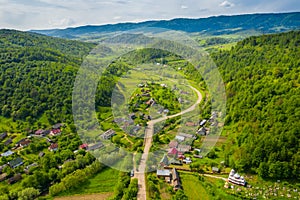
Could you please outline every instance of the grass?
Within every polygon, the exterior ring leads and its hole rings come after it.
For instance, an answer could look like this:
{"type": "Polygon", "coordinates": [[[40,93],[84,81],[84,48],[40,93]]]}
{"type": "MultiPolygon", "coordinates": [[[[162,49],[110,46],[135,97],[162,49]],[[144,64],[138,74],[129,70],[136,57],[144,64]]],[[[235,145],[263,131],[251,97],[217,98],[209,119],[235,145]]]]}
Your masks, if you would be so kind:
{"type": "Polygon", "coordinates": [[[110,168],[105,168],[105,169],[93,177],[91,178],[86,182],[80,185],[76,188],[63,192],[60,196],[69,196],[76,195],[89,194],[104,193],[113,192],[114,188],[117,183],[119,174],[117,170],[110,168]]]}
{"type": "Polygon", "coordinates": [[[189,200],[196,200],[200,199],[205,200],[210,200],[210,195],[208,194],[207,193],[205,189],[200,182],[200,181],[197,176],[192,174],[188,173],[181,172],[180,175],[181,180],[183,189],[185,194],[187,195],[189,200]]]}

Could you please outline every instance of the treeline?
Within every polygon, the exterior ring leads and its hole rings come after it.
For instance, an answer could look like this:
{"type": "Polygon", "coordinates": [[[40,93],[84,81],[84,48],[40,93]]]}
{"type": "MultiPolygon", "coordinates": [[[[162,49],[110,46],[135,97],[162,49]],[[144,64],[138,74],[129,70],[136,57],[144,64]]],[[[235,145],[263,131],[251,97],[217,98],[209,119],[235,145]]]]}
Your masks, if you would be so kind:
{"type": "Polygon", "coordinates": [[[278,179],[283,178],[296,179],[300,179],[300,153],[299,149],[300,129],[300,62],[299,58],[300,52],[300,30],[291,32],[273,35],[266,35],[255,37],[251,37],[238,43],[236,47],[229,51],[222,51],[212,55],[222,75],[226,85],[227,101],[227,111],[226,122],[229,138],[226,150],[226,164],[232,167],[247,172],[251,171],[256,172],[262,177],[278,179]]]}

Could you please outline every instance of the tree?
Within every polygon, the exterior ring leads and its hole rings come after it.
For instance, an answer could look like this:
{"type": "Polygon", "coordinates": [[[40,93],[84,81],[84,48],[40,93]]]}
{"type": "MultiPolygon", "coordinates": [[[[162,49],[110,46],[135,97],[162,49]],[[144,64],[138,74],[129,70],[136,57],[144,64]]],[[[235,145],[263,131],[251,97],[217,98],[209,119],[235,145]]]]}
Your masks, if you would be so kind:
{"type": "Polygon", "coordinates": [[[183,190],[178,190],[172,198],[172,200],[188,200],[188,197],[185,195],[183,190]]]}
{"type": "Polygon", "coordinates": [[[32,188],[26,188],[19,192],[18,193],[18,200],[30,200],[34,199],[40,194],[39,190],[36,189],[31,187],[32,188]]]}

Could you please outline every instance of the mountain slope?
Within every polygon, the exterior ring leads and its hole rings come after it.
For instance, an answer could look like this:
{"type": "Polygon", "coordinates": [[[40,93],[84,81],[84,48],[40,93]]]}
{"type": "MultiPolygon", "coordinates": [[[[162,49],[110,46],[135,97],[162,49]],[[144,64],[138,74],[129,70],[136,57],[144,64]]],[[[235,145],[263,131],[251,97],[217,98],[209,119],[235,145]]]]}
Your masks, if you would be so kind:
{"type": "Polygon", "coordinates": [[[76,38],[85,35],[89,35],[97,33],[106,33],[120,31],[126,31],[132,29],[150,27],[157,27],[193,33],[194,32],[199,32],[203,34],[213,35],[230,34],[251,30],[260,33],[273,33],[296,29],[300,27],[300,15],[299,11],[294,13],[270,14],[253,14],[230,16],[222,16],[205,18],[195,19],[175,19],[171,20],[149,21],[137,23],[127,23],[113,24],[98,26],[85,26],[73,28],[46,30],[32,30],[35,32],[52,36],[67,38],[76,38]]]}
{"type": "Polygon", "coordinates": [[[94,45],[87,43],[72,41],[40,35],[39,34],[22,32],[11,30],[0,30],[0,84],[1,88],[0,93],[0,111],[1,115],[8,118],[12,117],[15,120],[24,120],[31,124],[38,118],[42,116],[42,114],[47,113],[48,119],[52,122],[64,120],[71,111],[71,95],[73,84],[78,68],[80,67],[83,56],[88,54],[94,45]]]}
{"type": "Polygon", "coordinates": [[[300,52],[300,31],[292,32],[272,35],[268,35],[257,37],[251,37],[241,42],[234,48],[230,51],[219,52],[213,56],[223,76],[224,81],[226,85],[226,90],[228,99],[227,104],[227,110],[226,125],[227,133],[230,138],[226,151],[227,156],[226,161],[231,167],[246,171],[253,170],[257,171],[262,177],[279,178],[300,178],[300,143],[300,75],[300,62],[299,58],[300,52]]]}

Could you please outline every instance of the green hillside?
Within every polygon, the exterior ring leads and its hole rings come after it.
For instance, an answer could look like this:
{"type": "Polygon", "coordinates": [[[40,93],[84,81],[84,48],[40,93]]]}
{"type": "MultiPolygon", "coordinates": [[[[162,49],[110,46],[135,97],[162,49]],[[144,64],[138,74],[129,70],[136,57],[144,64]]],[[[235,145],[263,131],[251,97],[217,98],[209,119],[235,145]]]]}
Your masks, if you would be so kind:
{"type": "Polygon", "coordinates": [[[230,51],[225,51],[214,54],[213,57],[221,72],[226,85],[227,101],[226,134],[229,136],[226,152],[226,161],[228,165],[246,172],[255,171],[261,176],[279,179],[284,178],[292,179],[295,178],[300,179],[300,153],[299,148],[300,134],[300,62],[299,58],[300,52],[300,31],[272,35],[268,35],[257,37],[251,37],[237,44],[237,46],[230,51]]]}
{"type": "MultiPolygon", "coordinates": [[[[0,96],[0,112],[2,116],[16,120],[28,121],[29,125],[33,123],[45,113],[50,124],[59,121],[71,120],[71,95],[73,84],[77,71],[81,64],[83,56],[88,54],[95,44],[63,40],[63,39],[49,37],[37,34],[22,32],[11,30],[0,30],[0,83],[1,87],[0,96]]],[[[5,132],[10,130],[1,130],[5,132]]]]}

